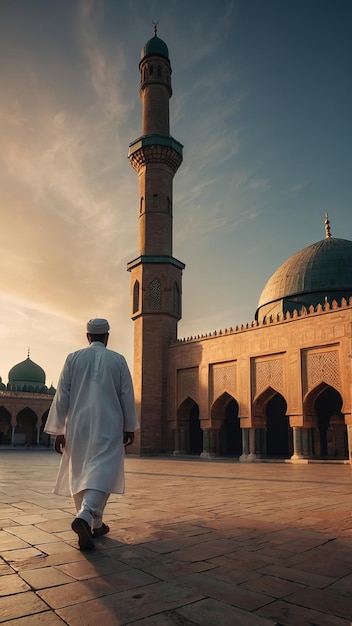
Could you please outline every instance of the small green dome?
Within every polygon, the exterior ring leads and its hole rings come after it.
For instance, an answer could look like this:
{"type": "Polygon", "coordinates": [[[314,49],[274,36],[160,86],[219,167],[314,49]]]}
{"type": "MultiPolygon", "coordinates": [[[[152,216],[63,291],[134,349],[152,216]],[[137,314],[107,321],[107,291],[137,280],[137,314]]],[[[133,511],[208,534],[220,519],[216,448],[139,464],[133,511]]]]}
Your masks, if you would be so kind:
{"type": "Polygon", "coordinates": [[[168,60],[169,56],[168,48],[164,41],[162,40],[155,34],[150,40],[148,40],[142,49],[141,54],[141,59],[147,56],[152,55],[156,55],[166,57],[168,60]]]}
{"type": "Polygon", "coordinates": [[[27,389],[30,387],[36,390],[45,386],[45,380],[46,376],[44,371],[40,366],[35,363],[27,356],[27,359],[11,368],[8,377],[8,383],[10,387],[14,387],[18,390],[21,390],[25,385],[27,389]]]}
{"type": "Polygon", "coordinates": [[[352,295],[352,241],[330,237],[309,246],[293,255],[280,266],[267,282],[260,297],[256,314],[256,320],[266,315],[298,309],[302,306],[308,307],[312,305],[323,304],[326,300],[330,302],[344,298],[348,300],[352,295]]]}

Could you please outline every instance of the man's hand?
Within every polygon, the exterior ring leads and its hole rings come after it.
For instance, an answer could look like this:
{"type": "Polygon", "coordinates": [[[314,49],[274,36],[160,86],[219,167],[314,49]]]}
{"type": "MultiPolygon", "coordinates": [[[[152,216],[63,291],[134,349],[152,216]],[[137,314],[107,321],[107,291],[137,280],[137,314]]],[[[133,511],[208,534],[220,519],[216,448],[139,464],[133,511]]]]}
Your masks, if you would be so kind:
{"type": "Polygon", "coordinates": [[[65,447],[65,436],[63,435],[57,435],[55,439],[55,442],[54,447],[56,452],[60,454],[62,454],[65,447]]]}
{"type": "Polygon", "coordinates": [[[127,447],[132,444],[133,444],[134,440],[134,432],[126,432],[125,430],[123,437],[123,442],[125,447],[127,447]]]}

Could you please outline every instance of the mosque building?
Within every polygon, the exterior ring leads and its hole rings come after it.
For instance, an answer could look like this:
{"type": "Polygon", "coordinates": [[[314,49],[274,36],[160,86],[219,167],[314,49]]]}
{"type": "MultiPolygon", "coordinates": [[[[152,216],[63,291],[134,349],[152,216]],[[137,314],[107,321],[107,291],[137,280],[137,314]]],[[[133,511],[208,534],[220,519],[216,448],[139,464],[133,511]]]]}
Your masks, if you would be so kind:
{"type": "MultiPolygon", "coordinates": [[[[328,215],[325,221],[325,237],[293,255],[279,267],[265,285],[251,323],[185,339],[178,339],[177,326],[182,314],[182,275],[186,265],[173,256],[173,179],[182,162],[183,146],[170,135],[169,100],[172,95],[170,61],[167,45],[159,38],[155,27],[154,35],[143,47],[139,66],[142,107],[142,135],[129,145],[129,159],[139,178],[138,224],[138,253],[127,267],[131,277],[130,301],[134,332],[134,355],[133,378],[140,428],[128,452],[143,455],[167,454],[180,455],[197,455],[203,458],[230,457],[246,462],[277,458],[299,463],[320,459],[352,461],[351,371],[352,365],[352,241],[334,238],[331,233],[328,215]]],[[[8,386],[0,381],[0,444],[49,444],[43,429],[55,389],[45,387],[45,371],[28,359],[10,369],[8,386]]]]}
{"type": "Polygon", "coordinates": [[[183,263],[173,257],[172,215],[173,211],[172,180],[182,161],[182,145],[169,134],[169,100],[172,94],[171,69],[167,45],[159,38],[155,27],[154,35],[143,47],[139,66],[142,107],[142,136],[129,145],[129,159],[139,178],[139,255],[127,265],[131,275],[131,316],[134,323],[134,383],[141,428],[131,452],[144,455],[150,454],[199,455],[204,458],[230,456],[249,461],[274,457],[304,463],[312,459],[352,459],[351,374],[352,356],[352,241],[332,237],[328,215],[325,221],[325,238],[295,254],[279,267],[264,287],[252,323],[182,340],[177,338],[177,323],[181,319],[183,263]]]}
{"type": "Polygon", "coordinates": [[[43,432],[48,413],[55,391],[52,385],[48,388],[45,383],[46,379],[45,371],[41,367],[31,360],[28,352],[27,359],[11,368],[8,377],[8,384],[4,384],[0,377],[0,446],[10,445],[14,446],[50,445],[50,436],[43,432]]]}

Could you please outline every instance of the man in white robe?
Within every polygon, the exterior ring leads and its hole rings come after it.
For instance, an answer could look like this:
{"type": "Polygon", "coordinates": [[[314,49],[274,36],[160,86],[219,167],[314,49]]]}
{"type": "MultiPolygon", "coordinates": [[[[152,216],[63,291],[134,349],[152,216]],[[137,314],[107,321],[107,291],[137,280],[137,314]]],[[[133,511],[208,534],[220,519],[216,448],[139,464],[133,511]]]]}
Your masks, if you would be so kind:
{"type": "Polygon", "coordinates": [[[72,495],[76,506],[77,515],[72,524],[72,529],[77,533],[79,546],[81,550],[94,548],[93,538],[109,531],[108,526],[102,522],[103,511],[110,493],[124,493],[125,484],[124,475],[124,448],[134,442],[134,432],[139,426],[136,412],[132,380],[125,358],[116,352],[106,349],[110,328],[107,320],[98,318],[89,321],[87,325],[87,337],[89,346],[68,355],[58,383],[58,387],[51,406],[45,428],[45,432],[56,435],[55,448],[62,456],[54,493],[61,495],[72,495]]]}

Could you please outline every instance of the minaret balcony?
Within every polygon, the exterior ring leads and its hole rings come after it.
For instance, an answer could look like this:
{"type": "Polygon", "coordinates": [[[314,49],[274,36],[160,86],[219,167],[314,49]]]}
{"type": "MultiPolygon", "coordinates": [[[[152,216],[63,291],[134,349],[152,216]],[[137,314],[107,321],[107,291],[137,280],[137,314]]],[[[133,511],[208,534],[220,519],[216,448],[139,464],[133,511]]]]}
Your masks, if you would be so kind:
{"type": "Polygon", "coordinates": [[[182,162],[183,156],[182,157],[183,145],[170,136],[155,134],[143,136],[129,144],[129,150],[128,157],[133,167],[137,172],[144,166],[151,163],[162,163],[168,165],[175,173],[182,162]]]}

